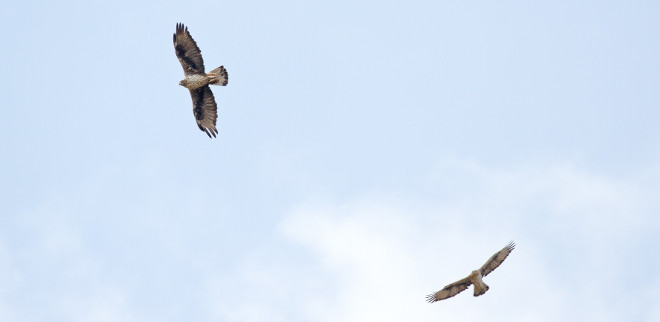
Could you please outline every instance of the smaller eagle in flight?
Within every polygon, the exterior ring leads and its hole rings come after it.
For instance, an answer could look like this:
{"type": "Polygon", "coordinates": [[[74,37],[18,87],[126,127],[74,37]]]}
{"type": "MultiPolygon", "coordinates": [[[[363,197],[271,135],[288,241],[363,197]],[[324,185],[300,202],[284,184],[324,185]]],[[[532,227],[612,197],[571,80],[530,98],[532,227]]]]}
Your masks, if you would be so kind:
{"type": "Polygon", "coordinates": [[[446,286],[441,290],[427,296],[426,298],[429,303],[431,303],[452,297],[468,288],[472,284],[474,284],[474,296],[476,297],[482,295],[489,290],[489,286],[482,281],[482,277],[484,277],[497,268],[507,257],[515,247],[515,243],[512,241],[505,247],[496,253],[479,269],[473,271],[470,275],[465,278],[446,286]]]}
{"type": "Polygon", "coordinates": [[[217,115],[217,105],[209,85],[227,86],[228,80],[228,73],[222,65],[208,73],[205,73],[204,63],[202,58],[201,51],[185,26],[181,23],[177,23],[173,39],[176,55],[184,70],[185,78],[179,82],[179,85],[186,87],[190,91],[193,103],[193,111],[199,129],[203,131],[211,138],[211,136],[215,137],[218,132],[216,127],[217,115]]]}

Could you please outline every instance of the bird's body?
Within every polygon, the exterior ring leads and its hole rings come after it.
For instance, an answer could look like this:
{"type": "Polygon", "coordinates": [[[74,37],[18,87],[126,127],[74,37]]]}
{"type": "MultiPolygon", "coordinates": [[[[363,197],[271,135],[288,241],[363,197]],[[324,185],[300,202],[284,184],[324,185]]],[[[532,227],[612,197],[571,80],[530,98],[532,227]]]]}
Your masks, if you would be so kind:
{"type": "Polygon", "coordinates": [[[431,294],[427,296],[427,301],[431,303],[452,297],[468,288],[471,284],[474,285],[474,296],[476,297],[484,294],[489,290],[489,286],[483,282],[483,277],[487,275],[499,266],[507,257],[515,247],[515,243],[510,242],[507,246],[493,255],[480,269],[472,271],[470,275],[465,278],[446,286],[438,292],[431,294]]]}
{"type": "Polygon", "coordinates": [[[186,75],[184,79],[180,82],[180,85],[185,87],[189,89],[190,90],[195,90],[199,88],[209,84],[210,83],[210,79],[208,76],[200,74],[192,74],[190,75],[186,75]]]}
{"type": "Polygon", "coordinates": [[[183,86],[189,89],[193,103],[193,111],[199,128],[203,131],[210,137],[215,137],[218,132],[216,127],[217,115],[217,104],[209,85],[214,85],[225,86],[228,82],[228,73],[222,65],[207,74],[205,71],[201,51],[187,29],[183,24],[178,23],[173,39],[176,55],[180,62],[184,70],[185,78],[178,83],[183,86]]]}
{"type": "Polygon", "coordinates": [[[483,281],[481,272],[478,270],[474,270],[468,277],[470,281],[474,286],[474,297],[479,296],[485,294],[486,292],[489,288],[490,287],[483,282],[483,281]]]}
{"type": "Polygon", "coordinates": [[[191,90],[197,90],[202,87],[208,85],[218,85],[223,86],[227,84],[226,75],[226,70],[222,66],[206,74],[191,74],[185,75],[185,79],[181,80],[179,84],[191,90]]]}

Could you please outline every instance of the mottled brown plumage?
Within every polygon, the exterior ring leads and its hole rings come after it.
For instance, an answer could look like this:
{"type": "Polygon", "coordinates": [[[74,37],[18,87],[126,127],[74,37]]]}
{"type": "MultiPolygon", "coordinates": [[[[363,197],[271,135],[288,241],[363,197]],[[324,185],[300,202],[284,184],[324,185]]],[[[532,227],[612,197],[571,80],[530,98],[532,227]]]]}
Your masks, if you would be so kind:
{"type": "Polygon", "coordinates": [[[216,127],[217,117],[217,105],[213,94],[209,86],[210,85],[226,86],[228,82],[228,75],[223,65],[206,74],[201,51],[187,29],[182,23],[178,23],[173,38],[176,55],[180,62],[183,68],[185,77],[179,84],[189,89],[193,103],[193,111],[199,128],[207,134],[210,138],[215,137],[218,132],[216,127]]]}
{"type": "Polygon", "coordinates": [[[479,269],[474,271],[467,277],[456,282],[449,284],[439,291],[433,294],[427,295],[427,301],[431,303],[452,297],[468,288],[472,284],[474,284],[474,297],[485,294],[489,287],[482,281],[482,277],[484,277],[500,266],[515,247],[515,243],[512,241],[505,247],[496,253],[479,269]]]}

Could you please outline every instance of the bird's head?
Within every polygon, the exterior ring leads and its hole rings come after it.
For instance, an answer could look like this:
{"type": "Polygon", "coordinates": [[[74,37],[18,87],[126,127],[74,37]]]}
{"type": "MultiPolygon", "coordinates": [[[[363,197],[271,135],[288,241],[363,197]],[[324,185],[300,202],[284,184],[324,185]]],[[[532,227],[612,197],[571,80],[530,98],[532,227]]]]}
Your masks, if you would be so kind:
{"type": "Polygon", "coordinates": [[[183,81],[182,79],[179,83],[180,86],[184,86],[185,88],[186,82],[185,78],[183,81]]]}

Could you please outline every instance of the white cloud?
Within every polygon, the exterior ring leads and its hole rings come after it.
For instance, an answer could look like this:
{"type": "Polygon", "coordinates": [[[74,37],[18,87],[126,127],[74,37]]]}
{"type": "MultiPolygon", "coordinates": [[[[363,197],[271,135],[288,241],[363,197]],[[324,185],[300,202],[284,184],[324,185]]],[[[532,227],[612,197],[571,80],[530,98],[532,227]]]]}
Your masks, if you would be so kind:
{"type": "Polygon", "coordinates": [[[283,224],[282,229],[287,236],[319,255],[318,259],[336,279],[337,308],[326,307],[322,320],[333,321],[374,320],[378,321],[416,319],[422,317],[423,310],[410,310],[411,307],[421,307],[423,296],[413,297],[403,296],[415,294],[420,290],[420,280],[416,279],[418,266],[416,252],[412,251],[417,239],[408,220],[395,210],[381,205],[361,204],[318,209],[302,207],[293,212],[283,224]]]}
{"type": "Polygon", "coordinates": [[[426,225],[437,222],[433,213],[412,211],[408,209],[383,206],[387,201],[378,202],[368,201],[364,203],[335,206],[302,207],[293,212],[282,225],[286,235],[313,252],[328,271],[328,277],[336,281],[336,306],[323,308],[308,319],[332,321],[412,321],[438,319],[477,321],[494,314],[499,315],[494,320],[516,320],[521,310],[517,308],[513,311],[512,302],[519,302],[527,297],[519,293],[531,290],[528,285],[535,283],[533,291],[543,295],[543,305],[526,304],[525,309],[546,310],[545,315],[559,317],[554,309],[545,308],[548,303],[563,304],[561,292],[552,288],[549,280],[542,278],[535,281],[531,271],[546,270],[529,251],[518,249],[502,268],[488,278],[492,288],[488,297],[473,299],[469,291],[450,301],[430,305],[424,301],[424,296],[437,290],[447,284],[463,277],[481,265],[487,258],[506,244],[511,236],[499,237],[483,234],[466,223],[426,225]],[[527,267],[520,267],[521,257],[530,259],[527,267]]]}
{"type": "Polygon", "coordinates": [[[231,321],[417,321],[422,320],[493,321],[624,320],[654,321],[660,305],[653,292],[660,284],[660,280],[648,271],[660,266],[654,247],[658,242],[658,184],[649,176],[640,174],[633,178],[614,178],[592,173],[567,165],[529,165],[506,169],[485,167],[473,162],[448,159],[427,175],[419,196],[375,193],[350,200],[315,199],[297,204],[286,213],[271,234],[262,236],[263,243],[258,248],[236,245],[243,253],[236,258],[199,250],[199,241],[232,243],[225,237],[191,240],[189,235],[162,228],[181,221],[166,221],[155,226],[150,221],[131,228],[112,230],[122,236],[131,236],[130,232],[149,234],[148,241],[115,241],[114,234],[95,241],[84,218],[68,214],[74,205],[53,201],[13,219],[19,233],[0,239],[0,317],[4,321],[31,321],[46,316],[73,321],[132,321],[164,319],[195,314],[201,319],[231,321]],[[486,295],[475,299],[470,290],[451,299],[428,305],[423,297],[468,274],[513,238],[519,245],[502,266],[484,280],[492,287],[486,295]],[[46,303],[40,312],[27,311],[36,304],[32,296],[46,303]],[[181,265],[178,269],[158,275],[161,266],[181,265]],[[92,242],[111,241],[101,254],[92,242]],[[146,256],[142,268],[131,268],[132,262],[146,256]],[[177,303],[185,297],[190,302],[166,308],[157,305],[177,303]],[[155,294],[163,289],[176,295],[155,294]]]}
{"type": "Polygon", "coordinates": [[[71,208],[51,198],[31,210],[11,218],[14,230],[0,238],[0,321],[141,321],[136,316],[127,303],[127,292],[119,287],[111,284],[113,279],[105,275],[106,271],[100,265],[99,255],[90,248],[81,231],[80,223],[70,214],[71,208]],[[4,247],[3,243],[9,243],[13,247],[4,247]]]}
{"type": "MultiPolygon", "coordinates": [[[[639,238],[658,238],[648,234],[648,227],[659,227],[654,212],[660,209],[651,186],[632,180],[610,178],[584,171],[568,165],[526,166],[510,169],[489,169],[474,163],[453,160],[440,165],[429,178],[427,199],[373,196],[343,202],[323,201],[307,202],[294,207],[280,224],[277,245],[246,256],[246,262],[236,271],[253,276],[240,278],[233,286],[277,296],[277,303],[252,301],[234,312],[265,312],[263,318],[252,316],[251,321],[281,320],[348,321],[408,321],[431,320],[474,321],[532,321],[585,320],[616,321],[631,317],[629,308],[613,305],[616,297],[638,296],[644,299],[629,303],[648,321],[655,313],[651,309],[660,303],[647,293],[631,292],[626,268],[640,268],[634,263],[626,262],[629,252],[639,252],[639,246],[648,248],[639,238]],[[470,289],[456,297],[439,303],[426,304],[424,296],[466,275],[511,240],[515,239],[519,246],[501,267],[485,279],[491,288],[485,296],[474,299],[470,289]],[[453,178],[449,182],[461,184],[450,186],[443,179],[445,174],[453,178]]],[[[635,286],[648,290],[659,283],[654,277],[650,283],[635,286]]],[[[657,256],[651,262],[659,265],[657,256]]]]}

